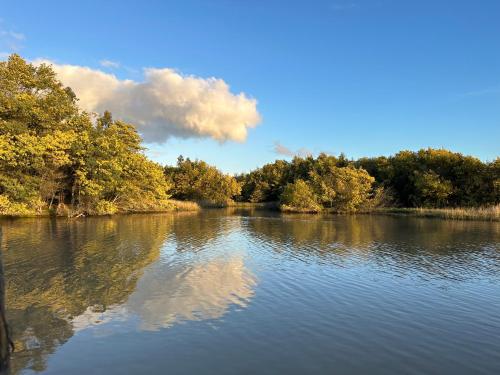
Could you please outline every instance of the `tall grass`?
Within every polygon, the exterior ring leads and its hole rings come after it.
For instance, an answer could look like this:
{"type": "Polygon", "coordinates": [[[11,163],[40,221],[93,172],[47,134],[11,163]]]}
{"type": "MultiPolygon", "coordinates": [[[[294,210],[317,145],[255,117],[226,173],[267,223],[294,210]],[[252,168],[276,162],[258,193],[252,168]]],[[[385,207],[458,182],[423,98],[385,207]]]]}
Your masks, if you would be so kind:
{"type": "Polygon", "coordinates": [[[169,202],[173,207],[175,211],[197,211],[201,209],[200,205],[198,203],[191,201],[186,201],[174,200],[170,199],[169,202]]]}
{"type": "Polygon", "coordinates": [[[372,211],[376,213],[399,214],[405,214],[424,217],[435,217],[456,220],[477,220],[500,221],[500,204],[495,206],[483,207],[443,208],[380,208],[372,211]]]}

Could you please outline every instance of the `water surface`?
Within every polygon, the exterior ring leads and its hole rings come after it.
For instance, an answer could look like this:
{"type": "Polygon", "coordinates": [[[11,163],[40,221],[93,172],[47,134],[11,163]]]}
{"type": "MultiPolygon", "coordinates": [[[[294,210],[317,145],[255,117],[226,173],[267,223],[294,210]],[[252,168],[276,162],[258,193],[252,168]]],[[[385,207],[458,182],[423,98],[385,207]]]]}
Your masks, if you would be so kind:
{"type": "Polygon", "coordinates": [[[7,289],[8,314],[17,350],[12,360],[13,374],[47,373],[52,374],[305,374],[500,374],[500,223],[465,222],[405,217],[363,216],[316,217],[312,216],[288,216],[259,212],[213,210],[200,213],[125,216],[76,220],[54,219],[1,220],[1,245],[7,289]]]}

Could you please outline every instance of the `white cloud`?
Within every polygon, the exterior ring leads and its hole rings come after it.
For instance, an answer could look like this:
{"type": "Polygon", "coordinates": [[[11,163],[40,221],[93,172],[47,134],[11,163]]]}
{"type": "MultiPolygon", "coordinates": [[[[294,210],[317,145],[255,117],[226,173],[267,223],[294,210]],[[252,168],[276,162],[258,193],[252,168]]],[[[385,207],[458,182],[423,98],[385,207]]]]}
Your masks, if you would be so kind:
{"type": "Polygon", "coordinates": [[[79,105],[84,110],[101,113],[105,110],[112,111],[114,118],[126,120],[136,125],[146,142],[163,142],[172,136],[184,138],[193,137],[209,137],[221,142],[228,140],[243,142],[247,136],[248,129],[256,126],[261,121],[256,100],[248,97],[243,93],[235,94],[231,93],[228,86],[222,79],[185,76],[170,68],[144,68],[144,80],[140,82],[129,80],[121,80],[112,74],[82,66],[56,64],[49,61],[39,60],[35,63],[51,63],[62,82],[73,89],[79,99],[79,105]]]}
{"type": "Polygon", "coordinates": [[[113,61],[105,59],[100,61],[100,65],[104,67],[109,68],[115,69],[120,67],[120,63],[118,62],[113,61]]]}
{"type": "Polygon", "coordinates": [[[274,151],[276,154],[290,157],[295,155],[295,154],[292,150],[287,147],[276,141],[274,144],[274,151]]]}
{"type": "Polygon", "coordinates": [[[312,155],[311,151],[306,148],[302,148],[298,149],[300,150],[294,151],[287,147],[281,144],[280,142],[276,141],[274,144],[274,151],[276,154],[285,156],[290,157],[298,156],[301,157],[306,157],[312,155]]]}

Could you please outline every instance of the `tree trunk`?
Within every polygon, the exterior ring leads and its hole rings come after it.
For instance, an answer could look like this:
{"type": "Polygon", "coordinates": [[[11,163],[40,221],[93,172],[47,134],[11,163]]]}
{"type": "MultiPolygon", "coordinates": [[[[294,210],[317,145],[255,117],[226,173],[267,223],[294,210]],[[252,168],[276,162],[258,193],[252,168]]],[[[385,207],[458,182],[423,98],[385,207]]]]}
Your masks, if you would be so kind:
{"type": "Polygon", "coordinates": [[[49,210],[52,208],[53,202],[55,198],[55,193],[52,193],[52,194],[49,206],[49,210]]]}

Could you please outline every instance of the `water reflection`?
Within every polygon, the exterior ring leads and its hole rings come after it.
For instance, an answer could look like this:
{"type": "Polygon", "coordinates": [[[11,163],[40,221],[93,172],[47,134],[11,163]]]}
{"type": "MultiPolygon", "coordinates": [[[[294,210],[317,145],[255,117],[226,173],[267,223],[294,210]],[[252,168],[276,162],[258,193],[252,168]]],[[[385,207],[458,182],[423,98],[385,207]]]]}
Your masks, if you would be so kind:
{"type": "Polygon", "coordinates": [[[255,217],[249,216],[247,226],[252,238],[258,242],[258,246],[269,248],[273,251],[301,261],[330,262],[337,265],[348,262],[359,262],[391,272],[421,273],[424,277],[428,276],[461,280],[467,280],[478,275],[496,277],[500,274],[500,225],[496,223],[452,221],[405,217],[375,216],[345,216],[337,217],[274,215],[262,215],[255,217]],[[487,260],[489,267],[484,267],[487,260]]]}
{"type": "Polygon", "coordinates": [[[123,304],[134,289],[144,267],[158,258],[160,247],[171,229],[172,219],[166,218],[161,220],[145,217],[139,221],[129,217],[120,219],[56,220],[23,220],[2,222],[3,238],[2,248],[5,258],[5,275],[7,282],[6,294],[8,303],[8,315],[11,323],[16,350],[12,363],[14,373],[26,367],[39,371],[44,370],[46,357],[73,335],[72,319],[89,311],[101,312],[112,306],[123,304]]]}
{"type": "Polygon", "coordinates": [[[222,317],[230,305],[245,307],[254,293],[255,278],[245,268],[244,261],[240,256],[231,258],[218,258],[203,263],[191,265],[180,265],[176,267],[167,267],[157,266],[143,278],[127,304],[127,309],[140,316],[142,330],[154,330],[161,327],[168,327],[179,321],[213,319],[222,317]]]}
{"type": "MultiPolygon", "coordinates": [[[[388,311],[398,298],[402,306],[411,303],[393,291],[379,291],[376,286],[358,283],[362,267],[366,283],[383,275],[458,282],[481,280],[497,284],[500,273],[499,225],[494,223],[464,222],[372,216],[343,216],[339,217],[291,216],[259,212],[216,211],[166,215],[145,215],[73,220],[26,219],[0,222],[3,232],[1,247],[4,260],[8,314],[17,350],[12,360],[13,374],[24,370],[45,371],[49,357],[78,333],[90,329],[98,330],[109,323],[114,323],[106,330],[112,334],[126,330],[139,334],[170,328],[182,322],[218,319],[256,303],[257,289],[265,304],[259,310],[267,319],[251,315],[246,322],[257,336],[263,330],[255,347],[273,350],[272,339],[261,341],[270,329],[306,327],[329,333],[319,337],[337,334],[341,351],[355,337],[367,336],[368,329],[358,332],[354,323],[351,331],[341,332],[351,326],[343,320],[338,327],[331,310],[353,317],[353,311],[373,311],[373,304],[382,303],[382,299],[373,300],[373,292],[392,295],[388,311]],[[325,313],[326,301],[338,298],[325,313]],[[317,321],[307,319],[317,312],[322,312],[317,321]],[[282,313],[289,313],[288,321],[279,322],[282,313]],[[265,330],[259,324],[271,321],[265,330]],[[354,269],[355,275],[342,271],[354,269]]],[[[298,353],[304,350],[302,345],[288,349],[298,353]]],[[[420,305],[424,314],[427,302],[420,305]]],[[[403,326],[390,329],[405,331],[403,326]]],[[[426,287],[435,287],[432,281],[426,287]]],[[[381,317],[388,321],[391,315],[381,317]]]]}
{"type": "Polygon", "coordinates": [[[5,253],[8,311],[16,347],[12,366],[14,374],[23,368],[44,371],[46,357],[80,330],[115,320],[126,320],[132,315],[138,316],[141,322],[139,329],[152,330],[169,327],[177,321],[188,320],[213,319],[221,317],[231,305],[244,307],[252,296],[255,279],[245,268],[243,255],[234,253],[223,258],[219,252],[191,259],[192,254],[214,245],[218,241],[227,242],[224,238],[239,227],[239,220],[214,220],[210,215],[181,214],[177,215],[128,216],[115,218],[77,220],[23,220],[2,222],[3,238],[2,249],[5,253]]]}

